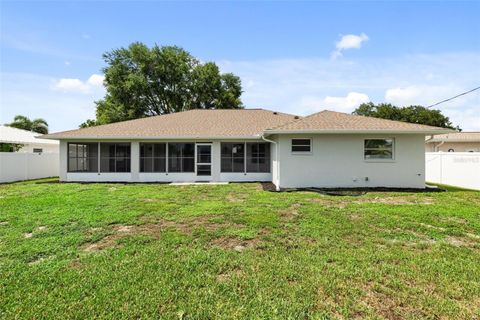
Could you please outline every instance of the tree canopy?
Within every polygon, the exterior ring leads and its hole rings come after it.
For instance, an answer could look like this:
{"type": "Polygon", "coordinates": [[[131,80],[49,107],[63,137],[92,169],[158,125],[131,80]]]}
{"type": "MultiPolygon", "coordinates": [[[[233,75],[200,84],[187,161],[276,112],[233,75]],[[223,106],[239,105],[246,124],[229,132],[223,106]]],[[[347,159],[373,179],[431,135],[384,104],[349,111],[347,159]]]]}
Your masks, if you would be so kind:
{"type": "Polygon", "coordinates": [[[47,134],[48,132],[48,124],[45,119],[39,118],[38,118],[31,120],[28,117],[20,115],[18,115],[14,117],[14,121],[5,125],[12,127],[25,130],[36,132],[42,134],[47,134]]]}
{"type": "Polygon", "coordinates": [[[82,127],[115,122],[200,108],[243,108],[240,96],[242,91],[240,78],[231,73],[221,73],[217,65],[212,62],[201,62],[183,49],[175,46],[154,46],[150,48],[142,43],[136,42],[125,48],[116,49],[104,54],[103,58],[107,65],[103,70],[105,77],[104,84],[107,92],[104,98],[96,102],[96,120],[88,120],[81,125],[82,127]]]}
{"type": "Polygon", "coordinates": [[[440,110],[424,108],[426,107],[416,105],[403,107],[398,107],[388,103],[375,104],[370,102],[368,103],[364,103],[354,110],[353,114],[358,115],[367,116],[386,119],[414,123],[461,130],[458,126],[454,127],[449,118],[443,115],[440,110]]]}

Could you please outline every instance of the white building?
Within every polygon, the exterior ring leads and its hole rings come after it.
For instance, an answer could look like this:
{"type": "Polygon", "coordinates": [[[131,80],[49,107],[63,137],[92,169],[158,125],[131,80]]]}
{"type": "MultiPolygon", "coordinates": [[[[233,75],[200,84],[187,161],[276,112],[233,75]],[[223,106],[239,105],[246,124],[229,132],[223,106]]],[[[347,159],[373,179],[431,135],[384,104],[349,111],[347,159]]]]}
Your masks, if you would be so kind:
{"type": "Polygon", "coordinates": [[[308,187],[376,187],[425,188],[425,136],[450,132],[448,129],[353,115],[329,111],[323,111],[303,118],[298,116],[260,109],[248,109],[232,110],[220,109],[216,110],[194,110],[45,135],[44,138],[60,140],[60,181],[73,181],[176,182],[205,181],[272,181],[277,188],[308,187]]]}
{"type": "Polygon", "coordinates": [[[428,152],[480,152],[480,132],[451,132],[453,133],[442,134],[427,138],[425,142],[425,151],[428,152]]]}
{"type": "Polygon", "coordinates": [[[17,151],[23,153],[59,153],[59,143],[60,142],[39,138],[43,136],[38,133],[6,126],[0,126],[0,143],[13,144],[17,144],[24,145],[17,151]]]}

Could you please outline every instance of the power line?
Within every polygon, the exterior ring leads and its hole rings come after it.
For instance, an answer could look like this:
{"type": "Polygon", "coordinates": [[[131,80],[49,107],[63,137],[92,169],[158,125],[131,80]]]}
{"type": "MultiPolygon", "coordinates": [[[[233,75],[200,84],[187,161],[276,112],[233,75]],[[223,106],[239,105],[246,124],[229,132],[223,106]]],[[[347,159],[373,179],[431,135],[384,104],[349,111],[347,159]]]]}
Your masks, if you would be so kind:
{"type": "Polygon", "coordinates": [[[441,101],[426,107],[426,108],[430,108],[443,103],[454,99],[467,94],[479,89],[480,89],[480,85],[479,87],[477,87],[468,91],[462,93],[455,96],[441,101]]]}

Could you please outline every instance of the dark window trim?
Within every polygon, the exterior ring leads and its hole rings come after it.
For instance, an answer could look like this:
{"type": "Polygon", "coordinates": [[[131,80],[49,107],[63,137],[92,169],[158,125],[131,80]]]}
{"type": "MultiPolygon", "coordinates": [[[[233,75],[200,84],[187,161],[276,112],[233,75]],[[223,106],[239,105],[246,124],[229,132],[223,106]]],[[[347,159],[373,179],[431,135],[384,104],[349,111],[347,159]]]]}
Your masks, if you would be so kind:
{"type": "MultiPolygon", "coordinates": [[[[67,164],[66,162],[67,168],[67,173],[98,173],[100,168],[99,167],[100,152],[98,142],[72,141],[71,142],[67,142],[67,164]],[[97,156],[95,157],[78,157],[77,153],[77,157],[73,157],[77,160],[77,167],[78,165],[78,159],[80,158],[87,159],[91,158],[94,159],[96,158],[97,162],[97,170],[91,171],[74,171],[70,170],[70,147],[72,144],[77,145],[81,144],[86,145],[96,144],[97,146],[97,156]]],[[[78,152],[78,150],[75,151],[78,152]]]]}
{"type": "Polygon", "coordinates": [[[312,152],[312,139],[310,138],[292,138],[291,141],[291,153],[296,154],[311,154],[312,152]],[[310,142],[307,144],[300,144],[294,145],[294,141],[297,140],[307,140],[310,142]],[[295,147],[303,148],[308,147],[308,150],[294,150],[295,147]]]}
{"type": "Polygon", "coordinates": [[[139,142],[139,163],[138,165],[139,173],[168,173],[168,142],[139,142]],[[141,156],[141,151],[142,145],[149,145],[149,144],[153,145],[152,156],[150,157],[141,156]],[[141,168],[141,161],[147,159],[151,159],[152,161],[152,171],[142,171],[141,168]],[[164,159],[165,161],[165,165],[163,169],[163,171],[153,171],[155,167],[154,163],[155,159],[164,159]],[[165,155],[162,157],[155,156],[155,145],[164,145],[165,147],[165,155]]]}
{"type": "Polygon", "coordinates": [[[363,141],[363,155],[364,161],[369,162],[394,162],[395,160],[395,155],[396,143],[395,138],[391,137],[387,137],[383,138],[364,138],[363,141]],[[380,150],[384,149],[386,150],[390,150],[390,148],[368,148],[365,146],[367,140],[390,140],[392,141],[391,152],[391,158],[367,158],[366,155],[366,151],[369,150],[380,150]]]}
{"type": "Polygon", "coordinates": [[[99,165],[98,172],[103,173],[131,173],[132,171],[132,167],[131,146],[131,142],[120,142],[122,141],[115,142],[111,142],[105,141],[103,142],[99,142],[99,150],[98,152],[100,161],[99,165]],[[114,144],[115,146],[115,153],[114,151],[115,156],[113,157],[102,157],[101,148],[102,150],[102,144],[114,144]],[[115,171],[102,171],[101,167],[103,158],[104,159],[115,159],[115,171]],[[116,152],[118,143],[119,144],[125,144],[129,146],[129,156],[127,157],[117,157],[116,152]],[[117,158],[120,159],[127,160],[130,162],[128,171],[117,171],[117,158]]]}
{"type": "Polygon", "coordinates": [[[197,142],[191,142],[188,141],[184,142],[168,142],[167,151],[167,169],[166,169],[168,173],[196,173],[196,146],[197,142]],[[170,154],[170,145],[174,145],[175,144],[192,144],[193,146],[193,154],[191,157],[187,157],[183,156],[183,149],[181,152],[181,156],[179,157],[171,157],[170,154]],[[182,160],[181,162],[181,171],[174,171],[170,170],[170,163],[171,159],[178,159],[178,158],[183,160],[184,159],[193,159],[193,170],[191,171],[185,171],[184,168],[184,164],[182,160]]]}
{"type": "MultiPolygon", "coordinates": [[[[244,169],[243,173],[245,174],[250,173],[271,173],[272,168],[271,161],[271,143],[267,142],[255,142],[247,141],[239,142],[231,141],[233,142],[228,141],[230,142],[222,142],[220,143],[242,144],[244,145],[244,150],[243,163],[244,169]],[[264,157],[266,161],[268,158],[268,170],[266,171],[249,171],[248,168],[248,158],[249,160],[248,151],[248,145],[252,145],[250,144],[262,144],[267,146],[268,144],[268,156],[266,152],[264,157]]],[[[220,170],[221,173],[241,173],[243,172],[228,171],[224,171],[220,170]]],[[[220,149],[220,160],[222,160],[221,147],[220,149]]],[[[261,157],[256,156],[257,160],[261,158],[261,157]]]]}
{"type": "Polygon", "coordinates": [[[245,141],[243,142],[220,142],[220,173],[246,173],[246,143],[245,141]],[[243,155],[240,157],[234,157],[232,153],[230,157],[226,157],[231,159],[232,163],[232,170],[230,171],[224,171],[222,168],[222,161],[224,157],[223,158],[222,149],[222,144],[241,145],[243,145],[243,155]],[[236,159],[241,159],[239,158],[243,159],[243,170],[241,171],[233,171],[233,160],[236,159]]]}
{"type": "MultiPolygon", "coordinates": [[[[245,169],[247,173],[271,173],[271,144],[266,142],[246,142],[245,149],[245,156],[246,154],[245,161],[245,169]],[[259,160],[263,157],[258,156],[256,157],[249,157],[248,152],[248,145],[252,145],[254,144],[258,144],[258,145],[262,144],[268,146],[268,153],[266,150],[264,158],[266,161],[268,158],[268,170],[266,171],[249,171],[248,168],[248,159],[255,159],[259,160]]],[[[260,164],[257,165],[260,167],[260,164]]],[[[264,162],[267,163],[267,161],[264,162]]]]}

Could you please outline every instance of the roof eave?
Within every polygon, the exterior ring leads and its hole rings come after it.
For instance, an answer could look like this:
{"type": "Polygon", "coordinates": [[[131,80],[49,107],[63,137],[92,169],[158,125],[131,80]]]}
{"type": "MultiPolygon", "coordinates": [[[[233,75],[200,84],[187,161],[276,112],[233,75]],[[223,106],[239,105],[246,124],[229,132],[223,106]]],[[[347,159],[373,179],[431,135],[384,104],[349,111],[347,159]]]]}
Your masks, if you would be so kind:
{"type": "Polygon", "coordinates": [[[266,130],[265,133],[268,134],[421,134],[425,135],[438,134],[443,134],[456,131],[447,129],[437,129],[415,130],[390,130],[356,129],[346,129],[324,130],[317,130],[307,129],[305,130],[266,130]]]}
{"type": "Polygon", "coordinates": [[[427,141],[428,143],[445,142],[449,142],[460,143],[464,142],[465,143],[476,142],[480,142],[480,139],[462,139],[464,140],[458,139],[435,139],[436,138],[427,141]]]}
{"type": "Polygon", "coordinates": [[[257,135],[249,136],[57,136],[51,135],[53,136],[46,138],[53,140],[73,140],[77,141],[84,140],[184,140],[193,139],[197,140],[201,139],[206,140],[240,140],[238,139],[247,140],[256,140],[261,139],[261,134],[257,135]]]}

